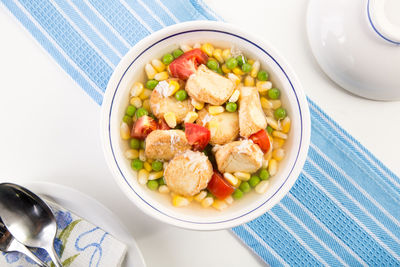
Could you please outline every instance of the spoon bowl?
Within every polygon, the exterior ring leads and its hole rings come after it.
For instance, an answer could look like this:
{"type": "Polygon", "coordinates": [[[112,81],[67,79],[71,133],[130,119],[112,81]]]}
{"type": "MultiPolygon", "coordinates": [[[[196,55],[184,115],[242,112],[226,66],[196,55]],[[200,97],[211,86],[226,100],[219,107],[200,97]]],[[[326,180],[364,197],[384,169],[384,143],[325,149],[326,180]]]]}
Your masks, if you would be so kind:
{"type": "Polygon", "coordinates": [[[48,205],[39,197],[27,189],[18,185],[9,183],[2,183],[0,186],[0,216],[8,230],[14,237],[17,240],[26,246],[31,247],[41,248],[45,249],[56,266],[62,266],[60,261],[54,249],[54,240],[56,236],[57,228],[57,224],[54,215],[48,205]]]}

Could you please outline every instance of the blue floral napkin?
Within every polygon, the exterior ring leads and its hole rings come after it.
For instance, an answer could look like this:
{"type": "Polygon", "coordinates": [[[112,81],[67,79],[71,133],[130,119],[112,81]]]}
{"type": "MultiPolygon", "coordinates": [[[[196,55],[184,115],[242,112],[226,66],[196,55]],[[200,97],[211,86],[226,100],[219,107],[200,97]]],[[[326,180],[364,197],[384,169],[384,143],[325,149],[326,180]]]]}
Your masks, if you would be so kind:
{"type": "MultiPolygon", "coordinates": [[[[81,267],[109,267],[120,266],[124,259],[126,254],[127,246],[116,239],[108,233],[56,204],[48,202],[56,217],[58,229],[54,245],[55,249],[61,260],[64,267],[72,266],[81,267]]],[[[17,252],[11,252],[0,255],[0,266],[10,266],[21,267],[38,266],[29,257],[17,252]]],[[[42,260],[50,265],[52,261],[45,250],[41,249],[31,250],[42,260]]]]}
{"type": "MultiPolygon", "coordinates": [[[[366,266],[364,265],[387,266],[400,265],[400,180],[360,144],[332,120],[313,102],[309,100],[312,123],[311,146],[304,169],[298,180],[288,195],[270,211],[250,223],[234,228],[233,232],[265,262],[274,266],[302,265],[306,266],[323,265],[366,266]]],[[[101,104],[105,89],[113,70],[127,50],[144,37],[166,26],[185,21],[202,19],[219,20],[218,16],[199,0],[119,0],[1,0],[8,9],[36,39],[58,63],[96,103],[101,104]]]]}

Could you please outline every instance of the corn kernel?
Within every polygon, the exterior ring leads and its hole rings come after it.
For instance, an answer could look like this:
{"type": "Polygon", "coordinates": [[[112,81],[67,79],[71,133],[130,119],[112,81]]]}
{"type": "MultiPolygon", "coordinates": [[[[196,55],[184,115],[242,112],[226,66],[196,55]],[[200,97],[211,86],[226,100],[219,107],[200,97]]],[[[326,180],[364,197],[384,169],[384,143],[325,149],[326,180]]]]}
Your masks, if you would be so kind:
{"type": "Polygon", "coordinates": [[[264,94],[264,93],[266,94],[268,90],[272,88],[272,83],[269,81],[257,81],[256,85],[257,89],[260,94],[264,94]]]}
{"type": "Polygon", "coordinates": [[[204,108],[204,102],[198,101],[193,98],[192,97],[191,104],[198,110],[200,110],[204,108]]]}
{"type": "Polygon", "coordinates": [[[266,118],[268,125],[272,127],[272,128],[276,130],[280,130],[280,126],[276,120],[274,118],[270,117],[267,116],[266,118]]]}
{"type": "Polygon", "coordinates": [[[269,186],[270,183],[269,180],[264,180],[260,182],[255,188],[256,193],[260,194],[264,194],[267,190],[269,186]]]}
{"type": "Polygon", "coordinates": [[[163,71],[163,72],[158,73],[154,76],[154,80],[155,79],[159,81],[167,80],[169,77],[169,76],[167,71],[163,71]]]}
{"type": "Polygon", "coordinates": [[[250,73],[251,77],[256,78],[260,69],[260,63],[257,59],[252,65],[252,69],[250,73]]]}
{"type": "Polygon", "coordinates": [[[171,96],[175,94],[180,88],[180,84],[175,80],[171,80],[169,83],[168,91],[167,96],[171,96]]]}
{"type": "Polygon", "coordinates": [[[267,109],[263,108],[264,114],[268,117],[274,117],[274,111],[271,109],[267,109]]]}
{"type": "Polygon", "coordinates": [[[140,95],[143,92],[144,88],[143,84],[139,82],[136,82],[132,85],[130,93],[132,97],[136,97],[140,95]]]}
{"type": "Polygon", "coordinates": [[[145,66],[145,71],[148,78],[149,79],[154,79],[154,78],[157,73],[153,66],[151,64],[147,63],[145,66]]]}
{"type": "Polygon", "coordinates": [[[152,93],[152,90],[148,89],[144,89],[144,90],[139,96],[140,99],[143,100],[149,99],[152,93]]]}
{"type": "Polygon", "coordinates": [[[281,107],[281,102],[278,98],[277,100],[270,100],[271,104],[272,102],[272,107],[273,109],[277,109],[277,108],[281,107]]]}
{"type": "Polygon", "coordinates": [[[167,185],[160,185],[158,189],[159,193],[166,194],[170,192],[170,191],[167,185]]]}
{"type": "Polygon", "coordinates": [[[158,59],[153,59],[151,62],[152,66],[156,69],[157,72],[163,72],[165,69],[166,68],[163,62],[158,59]]]}
{"type": "Polygon", "coordinates": [[[222,52],[222,56],[224,60],[225,61],[226,61],[231,57],[231,53],[230,49],[224,49],[222,52]]]}
{"type": "Polygon", "coordinates": [[[275,159],[271,159],[269,163],[268,170],[268,171],[270,174],[272,176],[276,174],[278,170],[278,163],[275,159]]]}
{"type": "Polygon", "coordinates": [[[204,191],[202,191],[195,196],[194,199],[195,201],[200,202],[204,199],[206,198],[207,194],[207,192],[203,190],[204,191]]]}
{"type": "Polygon", "coordinates": [[[288,136],[286,136],[288,135],[284,133],[279,131],[273,131],[272,134],[273,137],[276,137],[286,140],[288,136]]]}
{"type": "Polygon", "coordinates": [[[193,48],[201,48],[201,44],[199,43],[195,43],[193,46],[193,48]]]}
{"type": "Polygon", "coordinates": [[[228,76],[228,80],[229,78],[236,86],[240,84],[241,79],[236,75],[232,73],[228,73],[227,78],[228,76]]]}
{"type": "Polygon", "coordinates": [[[229,173],[228,174],[227,172],[223,174],[225,179],[229,182],[228,183],[235,187],[237,187],[239,182],[239,179],[233,175],[229,173]]]}
{"type": "Polygon", "coordinates": [[[237,102],[240,96],[240,91],[236,89],[231,96],[228,101],[231,102],[237,102]]]}
{"type": "Polygon", "coordinates": [[[242,172],[234,172],[234,176],[243,181],[247,181],[249,180],[251,176],[250,173],[242,172]]]}
{"type": "Polygon", "coordinates": [[[201,46],[201,50],[207,54],[208,56],[212,56],[214,49],[213,45],[209,43],[205,43],[201,46]]]}
{"type": "Polygon", "coordinates": [[[150,101],[151,100],[147,99],[143,101],[142,106],[143,108],[150,112],[151,110],[150,105],[150,101]]]}
{"type": "Polygon", "coordinates": [[[218,48],[219,49],[214,49],[213,53],[213,57],[220,63],[222,64],[224,61],[223,57],[222,56],[222,50],[218,48]]]}
{"type": "Polygon", "coordinates": [[[213,204],[212,205],[214,208],[220,211],[221,211],[227,208],[229,206],[225,203],[226,202],[218,199],[215,199],[213,204]]]}
{"type": "Polygon", "coordinates": [[[205,198],[201,201],[201,203],[202,207],[206,208],[211,206],[214,202],[214,198],[212,197],[207,197],[205,198]]]}
{"type": "Polygon", "coordinates": [[[285,152],[282,148],[278,148],[278,149],[273,150],[272,155],[272,157],[278,161],[280,161],[284,158],[285,154],[285,152]]]}
{"type": "Polygon", "coordinates": [[[142,100],[138,97],[132,97],[130,100],[130,104],[136,107],[137,108],[143,107],[142,106],[142,100]]]}
{"type": "Polygon", "coordinates": [[[210,115],[216,115],[220,114],[224,112],[224,107],[222,106],[209,106],[208,109],[208,113],[209,111],[210,115]]]}
{"type": "Polygon", "coordinates": [[[184,119],[184,122],[187,123],[194,123],[198,117],[198,114],[196,112],[190,111],[192,112],[188,112],[184,119]]]}
{"type": "Polygon", "coordinates": [[[144,168],[149,172],[153,171],[152,170],[152,167],[148,162],[144,162],[144,168]]]}
{"type": "Polygon", "coordinates": [[[255,83],[253,78],[249,75],[247,75],[244,80],[244,85],[247,86],[254,86],[254,82],[255,83]]]}
{"type": "Polygon", "coordinates": [[[139,184],[143,185],[147,183],[148,179],[149,173],[146,169],[141,169],[140,171],[139,169],[138,176],[138,180],[139,184]]]}
{"type": "Polygon", "coordinates": [[[232,71],[234,74],[239,75],[243,75],[244,73],[239,67],[235,67],[232,71]]]}
{"type": "Polygon", "coordinates": [[[273,148],[276,149],[280,148],[284,145],[285,141],[284,139],[279,138],[275,137],[277,138],[273,138],[272,145],[273,148]]]}
{"type": "Polygon", "coordinates": [[[223,200],[229,205],[231,205],[232,204],[234,200],[232,196],[231,195],[227,197],[223,200]]]}
{"type": "Polygon", "coordinates": [[[144,162],[144,160],[145,162],[147,158],[145,154],[145,150],[144,149],[140,149],[139,152],[139,159],[144,162]]]}
{"type": "Polygon", "coordinates": [[[285,117],[281,122],[282,130],[283,133],[288,133],[290,129],[291,123],[290,119],[289,117],[285,117]]]}
{"type": "Polygon", "coordinates": [[[161,178],[164,174],[164,172],[163,171],[159,171],[157,172],[152,172],[149,174],[149,178],[147,179],[152,180],[153,180],[161,178]]]}
{"type": "Polygon", "coordinates": [[[186,44],[181,44],[180,47],[183,52],[186,52],[192,50],[192,47],[186,44]]]}
{"type": "Polygon", "coordinates": [[[139,154],[139,151],[134,149],[129,149],[127,150],[126,150],[124,154],[127,159],[134,159],[138,158],[139,154]]]}
{"type": "Polygon", "coordinates": [[[151,164],[154,160],[155,159],[147,158],[147,162],[151,164]]]}
{"type": "Polygon", "coordinates": [[[120,128],[120,133],[121,137],[123,140],[127,140],[130,139],[130,129],[127,123],[123,122],[122,121],[120,128]]]}
{"type": "Polygon", "coordinates": [[[272,108],[272,104],[269,100],[264,97],[260,97],[260,99],[261,105],[263,109],[270,109],[272,108]]]}
{"type": "Polygon", "coordinates": [[[173,195],[172,202],[173,206],[178,207],[182,207],[186,206],[190,204],[190,201],[186,198],[182,196],[176,195],[174,197],[173,195]]]}
{"type": "Polygon", "coordinates": [[[271,160],[272,156],[272,149],[269,149],[267,153],[265,155],[264,153],[263,160],[266,161],[267,161],[267,167],[269,164],[269,160],[271,160]]]}
{"type": "Polygon", "coordinates": [[[226,74],[231,72],[232,71],[228,68],[227,68],[226,64],[222,64],[221,67],[222,72],[226,74]]]}
{"type": "Polygon", "coordinates": [[[256,62],[252,59],[248,59],[247,62],[248,64],[252,65],[256,62]]]}
{"type": "Polygon", "coordinates": [[[262,168],[267,168],[268,166],[269,160],[268,160],[264,158],[263,157],[262,164],[262,168]]]}
{"type": "Polygon", "coordinates": [[[164,115],[164,119],[170,128],[175,128],[177,124],[176,116],[175,113],[171,112],[166,112],[164,115]]]}

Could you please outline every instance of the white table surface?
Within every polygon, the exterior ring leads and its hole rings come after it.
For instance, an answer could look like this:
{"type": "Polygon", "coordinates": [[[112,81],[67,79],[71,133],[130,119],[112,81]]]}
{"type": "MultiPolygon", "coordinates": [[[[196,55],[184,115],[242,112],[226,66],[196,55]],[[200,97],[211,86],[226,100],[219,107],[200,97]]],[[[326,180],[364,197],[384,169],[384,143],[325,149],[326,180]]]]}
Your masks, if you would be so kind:
{"type": "MultiPolygon", "coordinates": [[[[200,232],[184,230],[160,223],[145,215],[123,195],[112,178],[105,161],[101,147],[99,133],[99,122],[100,108],[56,63],[2,5],[0,11],[0,131],[0,181],[20,182],[27,181],[46,181],[61,184],[75,188],[95,198],[112,210],[128,228],[137,242],[149,267],[156,266],[257,266],[262,265],[261,261],[228,231],[200,232]]],[[[228,22],[240,25],[269,41],[288,59],[303,84],[305,92],[333,118],[397,174],[400,174],[400,165],[398,161],[400,125],[400,102],[376,102],[353,96],[333,83],[319,68],[311,53],[306,36],[305,19],[307,0],[279,0],[249,0],[245,1],[237,0],[206,0],[206,2],[228,22]]]]}

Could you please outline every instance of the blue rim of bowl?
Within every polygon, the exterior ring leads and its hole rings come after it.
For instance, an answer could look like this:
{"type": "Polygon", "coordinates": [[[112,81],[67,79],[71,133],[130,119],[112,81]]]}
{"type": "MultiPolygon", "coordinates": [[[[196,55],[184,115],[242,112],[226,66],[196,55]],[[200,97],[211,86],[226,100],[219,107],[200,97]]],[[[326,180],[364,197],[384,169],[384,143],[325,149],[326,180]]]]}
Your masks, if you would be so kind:
{"type": "Polygon", "coordinates": [[[137,196],[145,203],[150,207],[163,215],[176,220],[187,223],[204,225],[211,224],[217,224],[224,223],[236,220],[249,214],[253,212],[263,206],[275,196],[281,189],[286,183],[294,169],[298,160],[299,155],[301,150],[303,138],[303,129],[302,112],[297,94],[291,81],[287,74],[280,64],[266,51],[261,47],[255,43],[241,36],[231,33],[225,31],[209,29],[199,29],[193,30],[184,31],[169,35],[157,41],[150,45],[141,52],[133,60],[126,69],[120,79],[114,91],[110,107],[109,117],[108,124],[108,131],[110,146],[113,156],[116,165],[120,173],[124,179],[126,183],[137,196]],[[126,178],[119,165],[114,152],[113,144],[111,140],[111,115],[116,94],[119,88],[119,86],[126,73],[130,68],[135,61],[140,57],[149,49],[155,45],[165,40],[176,36],[195,32],[214,32],[221,33],[233,36],[243,40],[251,44],[256,47],[262,51],[272,59],[278,66],[284,74],[290,84],[297,101],[298,108],[300,115],[300,126],[301,124],[300,142],[296,158],[292,167],[289,173],[282,184],[280,186],[268,199],[250,211],[230,219],[220,221],[210,222],[199,222],[181,219],[170,215],[158,209],[149,203],[138,194],[135,190],[129,183],[126,178]]]}
{"type": "Polygon", "coordinates": [[[380,32],[379,31],[375,26],[371,18],[370,11],[370,0],[368,0],[367,5],[367,13],[369,22],[374,31],[383,39],[391,43],[396,45],[400,45],[400,42],[397,42],[390,39],[386,37],[380,32]]]}

